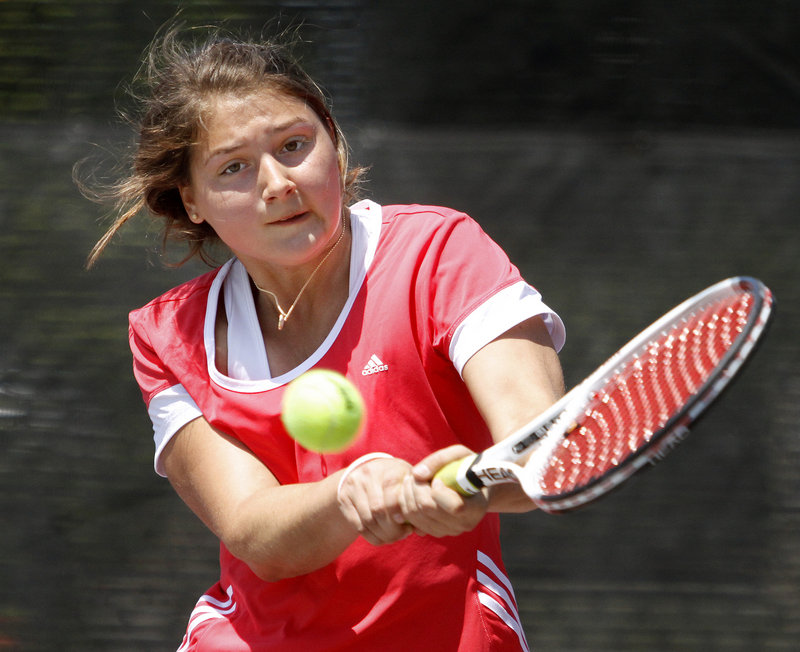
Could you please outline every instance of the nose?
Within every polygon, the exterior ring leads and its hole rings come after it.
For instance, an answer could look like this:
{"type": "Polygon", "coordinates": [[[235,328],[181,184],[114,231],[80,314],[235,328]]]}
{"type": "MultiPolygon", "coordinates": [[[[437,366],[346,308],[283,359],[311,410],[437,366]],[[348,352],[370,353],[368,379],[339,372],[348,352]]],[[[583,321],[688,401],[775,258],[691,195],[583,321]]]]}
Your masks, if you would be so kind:
{"type": "Polygon", "coordinates": [[[288,169],[273,157],[266,155],[260,160],[259,173],[259,182],[261,186],[262,195],[265,201],[270,201],[283,198],[291,194],[297,188],[290,176],[288,169]]]}

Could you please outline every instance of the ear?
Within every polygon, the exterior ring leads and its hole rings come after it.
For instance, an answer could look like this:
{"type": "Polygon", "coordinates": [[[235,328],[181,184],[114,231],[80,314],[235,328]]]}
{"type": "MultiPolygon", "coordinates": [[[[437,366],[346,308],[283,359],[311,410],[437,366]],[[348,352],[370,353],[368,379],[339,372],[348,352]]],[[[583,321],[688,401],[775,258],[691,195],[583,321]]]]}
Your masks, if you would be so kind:
{"type": "Polygon", "coordinates": [[[198,214],[196,204],[194,200],[194,194],[190,184],[179,185],[178,188],[184,207],[190,219],[193,223],[200,224],[205,220],[198,214]]]}

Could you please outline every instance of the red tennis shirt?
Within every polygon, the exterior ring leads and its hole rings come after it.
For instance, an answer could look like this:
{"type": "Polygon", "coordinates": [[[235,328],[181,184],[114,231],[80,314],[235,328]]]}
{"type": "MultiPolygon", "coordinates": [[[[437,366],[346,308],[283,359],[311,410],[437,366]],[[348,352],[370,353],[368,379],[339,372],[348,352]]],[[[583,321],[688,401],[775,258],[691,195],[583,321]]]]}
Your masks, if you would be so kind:
{"type": "MultiPolygon", "coordinates": [[[[154,425],[157,471],[163,473],[158,458],[166,442],[183,424],[202,415],[209,423],[244,443],[283,484],[317,481],[369,452],[381,451],[414,463],[431,452],[458,442],[478,451],[493,443],[460,375],[464,363],[480,348],[516,324],[537,314],[545,320],[557,349],[564,343],[563,324],[474,220],[453,210],[426,206],[381,206],[365,200],[351,208],[352,244],[349,298],[329,336],[309,359],[287,374],[273,378],[257,324],[247,273],[237,259],[176,288],[130,314],[130,337],[135,373],[154,425]],[[330,368],[346,375],[360,389],[367,407],[367,424],[354,445],[343,453],[322,455],[305,450],[288,436],[280,422],[280,405],[286,383],[312,367],[330,368]],[[220,374],[214,363],[214,323],[219,299],[228,314],[229,375],[220,374]]],[[[359,538],[330,565],[303,576],[265,583],[221,544],[219,581],[199,600],[190,620],[181,650],[379,651],[438,650],[471,652],[528,649],[511,586],[501,561],[498,516],[489,514],[474,530],[457,537],[409,537],[392,545],[376,547],[359,538]]]]}

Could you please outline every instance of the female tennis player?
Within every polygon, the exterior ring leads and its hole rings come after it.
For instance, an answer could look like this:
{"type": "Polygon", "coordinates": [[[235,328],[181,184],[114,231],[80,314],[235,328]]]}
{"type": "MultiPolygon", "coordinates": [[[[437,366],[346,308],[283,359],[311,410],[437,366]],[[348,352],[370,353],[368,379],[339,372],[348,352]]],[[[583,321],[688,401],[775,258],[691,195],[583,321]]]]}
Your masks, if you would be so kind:
{"type": "Polygon", "coordinates": [[[220,540],[220,577],[192,612],[181,650],[464,651],[527,649],[513,593],[501,560],[498,512],[530,510],[533,504],[512,484],[466,499],[431,478],[443,464],[493,444],[549,406],[564,392],[557,352],[564,339],[563,323],[473,220],[455,210],[426,206],[381,206],[367,199],[354,203],[362,170],[348,166],[347,145],[321,91],[281,45],[210,36],[192,43],[178,30],[172,30],[150,47],[142,77],[147,87],[130,174],[116,186],[117,218],[89,256],[93,263],[117,231],[143,208],[163,224],[165,235],[189,242],[189,255],[207,259],[218,244],[231,254],[227,262],[153,300],[129,316],[134,368],[154,429],[156,469],[220,540]],[[290,438],[280,422],[281,397],[288,382],[315,366],[335,370],[352,380],[364,396],[368,417],[364,432],[346,452],[325,455],[305,450],[290,438]]]}

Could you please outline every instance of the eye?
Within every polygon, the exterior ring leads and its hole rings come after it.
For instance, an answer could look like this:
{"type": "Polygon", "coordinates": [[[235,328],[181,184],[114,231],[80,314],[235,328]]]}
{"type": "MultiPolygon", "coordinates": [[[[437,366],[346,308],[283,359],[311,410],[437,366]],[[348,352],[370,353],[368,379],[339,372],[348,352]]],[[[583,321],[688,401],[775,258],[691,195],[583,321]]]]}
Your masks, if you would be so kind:
{"type": "Polygon", "coordinates": [[[228,165],[222,170],[221,175],[232,175],[237,173],[241,171],[244,167],[244,163],[236,161],[238,162],[233,162],[228,165]]]}
{"type": "Polygon", "coordinates": [[[288,153],[295,153],[300,151],[304,149],[308,144],[310,142],[309,139],[302,137],[296,137],[292,138],[285,142],[282,149],[288,153]]]}

